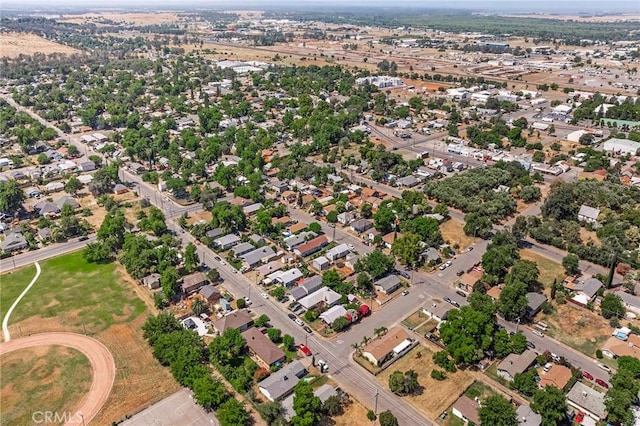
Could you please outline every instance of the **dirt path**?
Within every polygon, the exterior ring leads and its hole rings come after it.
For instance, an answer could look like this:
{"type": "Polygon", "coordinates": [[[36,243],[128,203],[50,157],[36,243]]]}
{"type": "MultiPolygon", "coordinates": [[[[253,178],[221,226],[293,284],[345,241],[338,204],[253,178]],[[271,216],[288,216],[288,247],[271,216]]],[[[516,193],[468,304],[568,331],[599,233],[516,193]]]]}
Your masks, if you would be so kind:
{"type": "Polygon", "coordinates": [[[35,262],[36,270],[36,274],[32,280],[29,284],[18,297],[11,306],[3,319],[2,325],[2,329],[4,337],[4,341],[7,342],[11,341],[10,333],[8,329],[8,322],[11,314],[20,301],[22,299],[35,283],[39,277],[41,273],[41,268],[38,262],[35,262]]]}
{"type": "Polygon", "coordinates": [[[77,425],[78,417],[82,417],[82,424],[88,424],[96,416],[107,400],[112,388],[115,378],[116,369],[113,357],[107,348],[100,342],[90,337],[74,333],[55,332],[49,333],[37,334],[3,343],[0,343],[0,356],[7,353],[26,348],[48,345],[57,345],[74,348],[84,354],[88,359],[91,365],[93,373],[93,381],[89,392],[74,414],[67,421],[66,425],[77,425]]]}

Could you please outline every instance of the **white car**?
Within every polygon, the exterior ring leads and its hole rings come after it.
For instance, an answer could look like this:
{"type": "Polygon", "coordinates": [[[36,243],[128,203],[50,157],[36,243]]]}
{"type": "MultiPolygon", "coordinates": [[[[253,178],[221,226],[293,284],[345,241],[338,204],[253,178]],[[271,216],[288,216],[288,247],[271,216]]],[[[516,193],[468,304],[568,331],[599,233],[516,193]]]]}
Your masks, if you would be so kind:
{"type": "Polygon", "coordinates": [[[608,366],[604,364],[600,363],[598,363],[598,367],[601,369],[610,373],[611,372],[611,368],[608,366]]]}
{"type": "Polygon", "coordinates": [[[302,327],[304,326],[304,322],[298,318],[296,318],[295,321],[295,323],[302,327]]]}
{"type": "Polygon", "coordinates": [[[261,293],[261,297],[264,299],[268,299],[268,294],[264,293],[261,293]]]}
{"type": "Polygon", "coordinates": [[[544,334],[541,332],[537,330],[533,330],[533,334],[537,336],[542,338],[543,336],[544,338],[544,334]]]}
{"type": "Polygon", "coordinates": [[[221,263],[220,264],[224,266],[225,264],[226,266],[226,262],[223,260],[219,262],[221,263]]]}
{"type": "Polygon", "coordinates": [[[252,302],[250,298],[245,296],[244,299],[247,305],[251,305],[252,303],[252,302]]]}
{"type": "Polygon", "coordinates": [[[354,250],[354,245],[350,243],[348,245],[349,250],[354,250]]]}

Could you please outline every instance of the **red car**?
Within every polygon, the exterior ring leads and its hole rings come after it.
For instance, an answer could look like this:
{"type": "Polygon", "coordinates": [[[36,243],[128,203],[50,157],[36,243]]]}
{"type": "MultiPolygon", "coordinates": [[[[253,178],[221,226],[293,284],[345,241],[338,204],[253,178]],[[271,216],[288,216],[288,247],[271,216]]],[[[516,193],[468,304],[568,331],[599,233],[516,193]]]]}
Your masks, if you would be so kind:
{"type": "Polygon", "coordinates": [[[312,354],[311,350],[305,345],[303,344],[299,344],[298,348],[307,356],[311,356],[312,354]]]}
{"type": "Polygon", "coordinates": [[[610,388],[609,387],[608,383],[607,383],[600,379],[596,379],[595,382],[600,386],[606,389],[610,388]]]}
{"type": "Polygon", "coordinates": [[[584,419],[585,414],[582,412],[578,412],[578,413],[575,417],[575,422],[579,423],[583,423],[582,422],[584,419]]]}
{"type": "Polygon", "coordinates": [[[582,374],[583,378],[590,380],[593,380],[594,378],[589,372],[585,371],[583,371],[582,374]]]}

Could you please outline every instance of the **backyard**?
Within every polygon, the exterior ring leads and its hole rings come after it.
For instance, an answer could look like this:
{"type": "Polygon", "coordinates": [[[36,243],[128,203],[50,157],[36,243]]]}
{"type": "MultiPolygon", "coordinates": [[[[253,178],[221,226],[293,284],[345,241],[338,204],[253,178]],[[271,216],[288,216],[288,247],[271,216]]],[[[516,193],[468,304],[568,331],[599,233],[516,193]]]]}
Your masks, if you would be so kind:
{"type": "MultiPolygon", "coordinates": [[[[95,424],[111,424],[180,389],[168,370],[158,364],[142,336],[142,326],[148,315],[156,312],[154,308],[140,299],[141,288],[115,263],[103,265],[91,264],[84,261],[80,251],[41,262],[42,272],[38,280],[13,311],[9,323],[9,328],[14,339],[31,334],[55,331],[68,331],[90,335],[105,344],[114,357],[117,369],[116,379],[108,401],[94,420],[95,424]]],[[[35,275],[35,267],[30,266],[2,276],[3,287],[0,293],[0,312],[3,316],[9,307],[35,275]]],[[[74,387],[83,388],[91,384],[89,378],[74,375],[74,387]]]]}
{"type": "Polygon", "coordinates": [[[474,238],[466,235],[463,230],[464,224],[454,219],[450,219],[442,223],[439,228],[445,242],[448,242],[452,247],[457,244],[459,245],[459,251],[463,251],[468,247],[474,244],[475,240],[474,238]]]}
{"type": "Polygon", "coordinates": [[[549,296],[550,289],[554,279],[557,282],[562,282],[566,275],[562,265],[536,253],[527,249],[520,250],[521,259],[533,261],[537,264],[540,273],[539,278],[540,283],[544,285],[545,292],[548,298],[549,296]]]}
{"type": "Polygon", "coordinates": [[[432,361],[433,352],[421,345],[418,345],[376,377],[387,387],[390,375],[396,371],[404,372],[408,370],[414,370],[418,375],[418,382],[422,389],[415,395],[401,397],[430,418],[436,418],[453,403],[467,388],[473,382],[473,378],[468,372],[459,370],[454,373],[446,373],[446,379],[442,381],[437,381],[431,377],[431,371],[435,369],[442,370],[432,361]],[[432,391],[438,389],[437,393],[432,391]]]}

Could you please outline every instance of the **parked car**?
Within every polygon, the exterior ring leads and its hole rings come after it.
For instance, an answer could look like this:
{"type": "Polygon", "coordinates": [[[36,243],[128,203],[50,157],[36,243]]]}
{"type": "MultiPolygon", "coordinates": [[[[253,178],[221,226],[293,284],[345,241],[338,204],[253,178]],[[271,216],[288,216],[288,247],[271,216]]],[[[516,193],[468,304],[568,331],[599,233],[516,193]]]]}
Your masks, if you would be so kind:
{"type": "Polygon", "coordinates": [[[221,260],[221,258],[219,256],[215,255],[214,258],[215,260],[220,262],[221,260]]]}
{"type": "Polygon", "coordinates": [[[354,250],[354,245],[350,243],[348,245],[349,250],[354,250]]]}
{"type": "Polygon", "coordinates": [[[464,275],[465,271],[464,273],[464,270],[461,270],[457,272],[456,275],[460,277],[460,276],[464,275]]]}
{"type": "Polygon", "coordinates": [[[453,300],[450,303],[455,307],[459,308],[460,306],[460,305],[457,301],[453,300]]]}
{"type": "Polygon", "coordinates": [[[457,290],[456,293],[457,294],[461,296],[466,298],[467,296],[467,295],[464,291],[460,290],[457,290]]]}
{"type": "Polygon", "coordinates": [[[594,378],[589,372],[585,371],[583,371],[582,374],[583,378],[590,380],[593,380],[594,378]]]}
{"type": "Polygon", "coordinates": [[[604,364],[600,363],[598,363],[598,367],[601,369],[610,373],[611,372],[611,368],[608,366],[604,364]]]}
{"type": "Polygon", "coordinates": [[[293,312],[294,311],[301,307],[301,305],[297,302],[290,305],[288,309],[293,312]]]}
{"type": "Polygon", "coordinates": [[[251,299],[249,297],[245,296],[244,299],[246,303],[246,305],[251,305],[252,303],[251,299]]]}
{"type": "Polygon", "coordinates": [[[297,317],[292,313],[290,313],[286,315],[290,318],[290,319],[295,320],[297,317]]]}
{"type": "Polygon", "coordinates": [[[444,297],[444,301],[448,303],[452,303],[452,299],[451,299],[448,297],[444,297]]]}
{"type": "Polygon", "coordinates": [[[537,336],[542,338],[543,336],[544,338],[544,334],[541,332],[537,330],[533,330],[533,334],[537,336]]]}
{"type": "Polygon", "coordinates": [[[222,260],[221,259],[220,264],[224,266],[225,264],[226,266],[226,262],[222,260]]]}
{"type": "Polygon", "coordinates": [[[312,329],[308,326],[305,325],[303,328],[306,332],[311,334],[312,333],[312,329]]]}
{"type": "Polygon", "coordinates": [[[536,346],[535,345],[533,342],[527,341],[526,345],[531,349],[535,349],[536,346]]]}
{"type": "Polygon", "coordinates": [[[298,318],[294,319],[295,323],[302,327],[304,327],[304,325],[305,325],[303,321],[298,318]]]}
{"type": "Polygon", "coordinates": [[[397,271],[399,275],[405,278],[406,279],[410,279],[410,274],[403,270],[398,270],[400,271],[397,271]]]}
{"type": "Polygon", "coordinates": [[[610,388],[609,387],[608,383],[607,383],[600,379],[596,379],[595,382],[600,386],[606,389],[610,388]]]}
{"type": "Polygon", "coordinates": [[[312,352],[311,351],[307,346],[303,344],[299,344],[298,347],[306,356],[312,356],[312,352]]]}
{"type": "Polygon", "coordinates": [[[408,292],[410,291],[406,290],[401,293],[403,297],[404,296],[406,296],[410,293],[408,292]]]}
{"type": "Polygon", "coordinates": [[[474,248],[473,246],[469,246],[466,250],[468,252],[472,251],[474,248]]]}
{"type": "Polygon", "coordinates": [[[265,293],[261,293],[261,297],[264,299],[268,299],[268,295],[265,293]]]}

